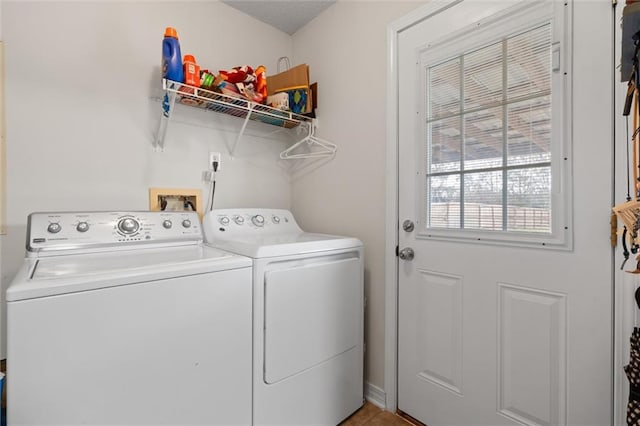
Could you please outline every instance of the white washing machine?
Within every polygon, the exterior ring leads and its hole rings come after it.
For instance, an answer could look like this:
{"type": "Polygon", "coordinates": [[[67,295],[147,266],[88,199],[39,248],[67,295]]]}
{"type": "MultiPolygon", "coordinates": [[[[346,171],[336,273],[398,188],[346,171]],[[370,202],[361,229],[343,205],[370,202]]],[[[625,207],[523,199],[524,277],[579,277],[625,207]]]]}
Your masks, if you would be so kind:
{"type": "Polygon", "coordinates": [[[27,258],[7,292],[8,338],[7,377],[8,425],[222,425],[251,423],[252,276],[250,259],[204,246],[198,214],[177,212],[92,212],[88,213],[35,213],[29,216],[27,235],[27,258]]]}
{"type": "Polygon", "coordinates": [[[253,258],[253,424],[261,425],[336,425],[363,405],[363,248],[360,241],[354,238],[302,232],[290,211],[270,209],[220,209],[208,213],[203,220],[206,241],[215,247],[253,258]]]}

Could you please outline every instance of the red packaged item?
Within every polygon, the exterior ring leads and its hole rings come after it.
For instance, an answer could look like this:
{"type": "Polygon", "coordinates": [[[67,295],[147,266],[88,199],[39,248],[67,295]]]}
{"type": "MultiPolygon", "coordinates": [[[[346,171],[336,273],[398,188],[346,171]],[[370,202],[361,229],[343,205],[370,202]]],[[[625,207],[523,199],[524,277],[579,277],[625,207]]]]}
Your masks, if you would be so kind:
{"type": "Polygon", "coordinates": [[[185,84],[198,87],[200,86],[200,67],[196,63],[195,59],[193,55],[185,55],[183,63],[184,65],[184,80],[185,84]]]}

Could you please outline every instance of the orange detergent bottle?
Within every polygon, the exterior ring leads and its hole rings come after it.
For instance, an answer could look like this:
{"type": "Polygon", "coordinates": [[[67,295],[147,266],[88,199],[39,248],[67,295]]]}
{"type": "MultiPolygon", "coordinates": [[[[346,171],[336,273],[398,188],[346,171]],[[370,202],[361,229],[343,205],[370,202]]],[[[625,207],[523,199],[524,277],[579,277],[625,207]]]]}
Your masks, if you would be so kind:
{"type": "Polygon", "coordinates": [[[184,68],[184,80],[185,84],[198,87],[200,86],[200,67],[196,63],[195,59],[193,55],[185,55],[183,60],[184,68]]]}

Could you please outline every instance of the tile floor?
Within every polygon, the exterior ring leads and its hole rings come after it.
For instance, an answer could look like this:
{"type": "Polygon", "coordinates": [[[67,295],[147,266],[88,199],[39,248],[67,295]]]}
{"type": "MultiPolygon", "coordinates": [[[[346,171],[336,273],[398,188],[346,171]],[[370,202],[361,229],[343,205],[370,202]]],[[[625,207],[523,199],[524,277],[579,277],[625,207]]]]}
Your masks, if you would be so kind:
{"type": "Polygon", "coordinates": [[[384,411],[373,404],[366,402],[364,406],[350,417],[340,424],[340,426],[412,426],[413,424],[399,416],[388,411],[384,411]]]}

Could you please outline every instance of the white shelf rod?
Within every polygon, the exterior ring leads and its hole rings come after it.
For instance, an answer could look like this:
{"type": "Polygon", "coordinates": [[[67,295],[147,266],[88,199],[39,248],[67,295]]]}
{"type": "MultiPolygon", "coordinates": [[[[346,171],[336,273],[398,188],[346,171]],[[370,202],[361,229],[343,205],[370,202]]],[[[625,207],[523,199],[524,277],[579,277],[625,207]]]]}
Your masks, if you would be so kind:
{"type": "Polygon", "coordinates": [[[164,144],[168,123],[171,119],[171,115],[173,111],[176,99],[176,93],[171,91],[166,90],[166,81],[163,81],[163,85],[165,92],[162,102],[162,113],[157,134],[154,143],[154,149],[159,152],[164,152],[164,144]]]}
{"type": "Polygon", "coordinates": [[[247,124],[250,119],[251,115],[253,111],[253,105],[252,103],[248,103],[247,108],[247,114],[245,118],[242,126],[239,132],[235,142],[234,144],[229,151],[230,151],[230,156],[233,157],[238,144],[242,138],[246,128],[247,124]]]}

